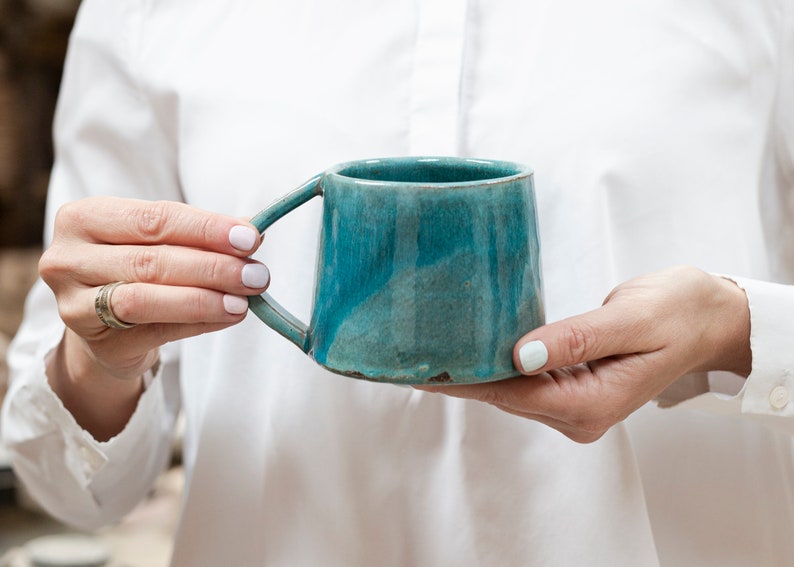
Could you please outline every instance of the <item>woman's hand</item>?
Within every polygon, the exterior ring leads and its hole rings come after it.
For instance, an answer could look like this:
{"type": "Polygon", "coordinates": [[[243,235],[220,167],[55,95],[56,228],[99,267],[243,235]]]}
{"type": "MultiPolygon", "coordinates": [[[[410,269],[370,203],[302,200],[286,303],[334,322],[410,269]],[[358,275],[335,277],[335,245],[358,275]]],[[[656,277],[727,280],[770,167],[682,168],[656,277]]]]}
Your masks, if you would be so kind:
{"type": "Polygon", "coordinates": [[[549,425],[577,442],[592,442],[601,437],[609,428],[658,395],[677,378],[694,371],[727,370],[747,377],[751,367],[749,308],[744,292],[732,282],[690,267],[677,267],[633,279],[614,289],[599,309],[535,329],[518,341],[514,350],[514,365],[526,376],[487,384],[419,388],[424,390],[488,402],[505,411],[549,425]]]}
{"type": "Polygon", "coordinates": [[[255,227],[237,219],[203,211],[177,202],[153,202],[100,197],[86,199],[64,206],[56,216],[52,244],[42,256],[39,267],[42,278],[54,290],[60,314],[68,329],[48,371],[51,385],[77,419],[90,432],[95,421],[102,422],[111,411],[97,407],[99,403],[119,404],[126,399],[127,412],[111,429],[117,432],[131,414],[142,388],[140,377],[156,363],[160,346],[171,341],[229,327],[244,319],[247,309],[247,296],[263,292],[270,281],[267,267],[247,257],[259,247],[260,239],[255,227]],[[114,289],[109,307],[119,320],[136,325],[128,329],[109,328],[99,319],[93,303],[102,285],[118,281],[129,282],[114,289]]]}

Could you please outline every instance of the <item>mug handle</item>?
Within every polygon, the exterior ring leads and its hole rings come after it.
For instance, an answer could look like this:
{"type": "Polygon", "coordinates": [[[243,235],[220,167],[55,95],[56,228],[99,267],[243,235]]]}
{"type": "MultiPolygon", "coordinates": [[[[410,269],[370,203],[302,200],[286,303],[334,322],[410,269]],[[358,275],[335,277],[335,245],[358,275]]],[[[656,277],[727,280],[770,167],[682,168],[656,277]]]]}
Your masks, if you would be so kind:
{"type": "MultiPolygon", "coordinates": [[[[248,296],[249,308],[267,325],[300,348],[304,353],[308,353],[311,345],[308,327],[274,300],[268,293],[262,295],[248,296]]],[[[291,211],[315,197],[322,195],[322,175],[318,175],[310,180],[281,199],[273,203],[255,216],[250,221],[261,234],[271,225],[291,211]]]]}

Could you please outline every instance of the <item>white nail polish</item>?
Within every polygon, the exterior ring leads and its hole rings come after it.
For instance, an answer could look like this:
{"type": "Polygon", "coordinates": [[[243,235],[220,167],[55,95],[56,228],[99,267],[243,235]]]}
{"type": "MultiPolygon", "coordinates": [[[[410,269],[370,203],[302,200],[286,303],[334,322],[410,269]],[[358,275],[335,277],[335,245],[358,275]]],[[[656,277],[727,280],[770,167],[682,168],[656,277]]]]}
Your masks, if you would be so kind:
{"type": "Polygon", "coordinates": [[[548,352],[543,342],[535,340],[527,343],[521,346],[519,350],[519,357],[523,372],[532,372],[544,366],[548,360],[548,352]]]}
{"type": "Polygon", "coordinates": [[[248,251],[253,248],[259,236],[254,230],[249,227],[243,226],[234,226],[229,233],[229,243],[235,248],[242,251],[248,251]]]}
{"type": "Polygon", "coordinates": [[[247,264],[242,269],[242,275],[241,273],[242,282],[246,287],[255,288],[261,288],[266,287],[269,281],[270,277],[269,271],[266,266],[259,264],[247,264]]]}
{"type": "Polygon", "coordinates": [[[248,308],[248,300],[244,297],[237,296],[229,294],[223,295],[223,302],[226,312],[230,314],[238,315],[246,312],[248,308]]]}

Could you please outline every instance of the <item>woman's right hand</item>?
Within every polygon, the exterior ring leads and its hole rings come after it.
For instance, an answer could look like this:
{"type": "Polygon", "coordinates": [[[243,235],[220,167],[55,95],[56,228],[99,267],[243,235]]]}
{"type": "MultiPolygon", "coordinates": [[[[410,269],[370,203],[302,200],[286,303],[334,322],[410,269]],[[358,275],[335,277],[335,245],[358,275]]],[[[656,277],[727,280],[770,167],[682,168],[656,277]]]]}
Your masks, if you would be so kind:
{"type": "Polygon", "coordinates": [[[262,293],[269,284],[269,272],[264,265],[248,258],[260,245],[259,233],[249,223],[230,217],[211,213],[177,202],[155,202],[106,197],[93,197],[65,205],[56,216],[52,244],[42,256],[39,267],[42,278],[54,290],[60,315],[68,328],[54,361],[48,368],[50,383],[76,418],[84,412],[78,406],[92,406],[84,396],[106,398],[125,392],[129,404],[141,394],[141,376],[156,363],[160,346],[171,341],[225,328],[241,321],[247,313],[247,296],[262,293]],[[128,282],[113,290],[110,307],[117,319],[136,325],[128,329],[109,328],[99,319],[93,303],[102,285],[118,281],[128,282]]]}

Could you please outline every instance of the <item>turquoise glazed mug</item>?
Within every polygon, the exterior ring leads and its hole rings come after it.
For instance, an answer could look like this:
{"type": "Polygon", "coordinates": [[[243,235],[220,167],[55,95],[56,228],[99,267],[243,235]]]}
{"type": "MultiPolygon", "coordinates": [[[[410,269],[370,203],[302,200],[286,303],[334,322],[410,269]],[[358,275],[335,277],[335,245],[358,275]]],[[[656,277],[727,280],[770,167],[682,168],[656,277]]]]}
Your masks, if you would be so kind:
{"type": "Polygon", "coordinates": [[[539,241],[532,172],[528,167],[509,162],[448,157],[407,157],[355,161],[334,166],[259,213],[250,221],[262,232],[287,213],[317,196],[323,196],[323,208],[311,320],[307,326],[266,294],[249,298],[250,309],[264,322],[331,372],[362,379],[403,384],[459,384],[491,381],[517,376],[512,360],[512,346],[522,335],[544,323],[539,241]]]}

